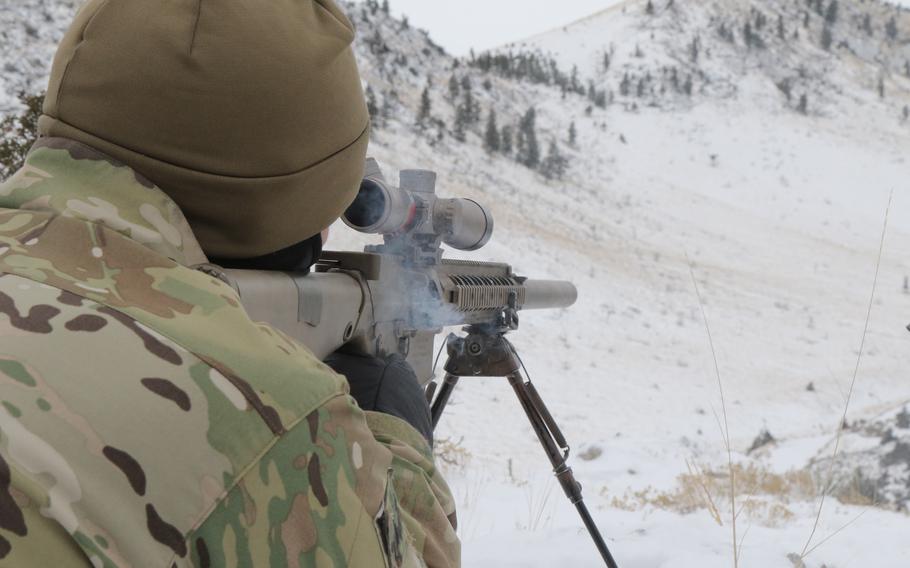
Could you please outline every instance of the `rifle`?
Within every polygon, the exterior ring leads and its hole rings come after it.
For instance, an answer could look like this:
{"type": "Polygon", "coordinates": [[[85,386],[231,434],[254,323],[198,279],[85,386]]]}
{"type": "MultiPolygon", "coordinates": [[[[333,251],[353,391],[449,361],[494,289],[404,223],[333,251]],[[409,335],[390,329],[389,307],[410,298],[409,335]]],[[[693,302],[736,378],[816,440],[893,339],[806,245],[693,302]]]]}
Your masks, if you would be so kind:
{"type": "Polygon", "coordinates": [[[364,252],[323,252],[312,273],[223,270],[223,275],[237,291],[251,319],[268,323],[306,345],[320,360],[342,347],[378,356],[399,353],[412,365],[431,405],[432,424],[435,428],[460,377],[485,376],[506,378],[512,386],[541,443],[569,500],[575,505],[606,564],[611,568],[617,566],[583,501],[580,487],[567,463],[569,446],[533,384],[523,376],[521,359],[505,334],[518,329],[520,310],[566,308],[575,303],[578,291],[571,282],[532,280],[514,274],[509,264],[443,259],[443,244],[466,252],[481,248],[492,238],[493,218],[477,201],[459,198],[445,199],[436,196],[436,173],[424,170],[402,170],[398,188],[389,185],[376,161],[369,159],[358,196],[341,218],[348,226],[363,233],[384,235],[384,244],[365,247],[364,252]],[[448,357],[441,387],[432,379],[435,336],[452,326],[462,326],[465,336],[450,334],[445,341],[448,357]]]}

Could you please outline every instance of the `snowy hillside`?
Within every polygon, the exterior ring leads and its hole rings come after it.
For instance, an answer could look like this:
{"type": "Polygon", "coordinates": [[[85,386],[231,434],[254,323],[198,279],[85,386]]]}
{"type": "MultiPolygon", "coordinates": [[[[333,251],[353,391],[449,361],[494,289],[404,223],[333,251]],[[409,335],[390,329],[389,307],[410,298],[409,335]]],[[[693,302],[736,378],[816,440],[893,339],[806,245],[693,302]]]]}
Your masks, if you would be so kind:
{"type": "MultiPolygon", "coordinates": [[[[841,0],[832,19],[829,0],[634,0],[497,52],[456,61],[419,31],[368,2],[347,5],[360,34],[357,48],[376,123],[372,152],[390,171],[417,166],[439,171],[441,193],[475,198],[492,208],[498,227],[491,244],[469,258],[510,261],[523,276],[572,279],[580,288],[579,304],[565,311],[526,314],[512,339],[575,450],[572,462],[592,509],[623,568],[708,568],[733,566],[727,457],[717,417],[723,412],[710,348],[686,258],[691,260],[710,324],[724,391],[738,487],[740,566],[800,566],[789,558],[837,533],[803,559],[807,567],[906,567],[910,562],[910,518],[898,509],[907,493],[909,431],[898,424],[910,399],[910,289],[910,122],[903,110],[910,102],[910,13],[876,0],[841,0]],[[843,458],[827,467],[859,351],[888,198],[894,196],[871,319],[847,419],[843,458]],[[806,548],[828,472],[836,472],[837,496],[826,501],[812,545],[806,548]],[[490,110],[495,112],[498,150],[491,148],[490,110]],[[775,440],[749,451],[765,429],[775,440]],[[530,131],[537,139],[538,160],[531,160],[530,131]]],[[[440,428],[440,450],[458,500],[466,566],[599,566],[599,561],[572,509],[565,501],[507,383],[481,379],[461,383],[440,428]]],[[[42,84],[55,43],[74,1],[1,0],[0,108],[12,108],[9,94],[42,84]]],[[[361,237],[338,225],[329,247],[350,248],[363,243],[361,237]]]]}

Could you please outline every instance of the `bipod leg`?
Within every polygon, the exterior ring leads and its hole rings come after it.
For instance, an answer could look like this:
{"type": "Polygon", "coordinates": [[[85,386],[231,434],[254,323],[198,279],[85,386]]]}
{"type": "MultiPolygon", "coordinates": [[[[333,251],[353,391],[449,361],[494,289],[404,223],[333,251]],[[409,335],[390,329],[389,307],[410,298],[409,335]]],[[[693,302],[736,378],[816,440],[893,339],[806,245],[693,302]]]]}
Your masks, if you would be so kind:
{"type": "Polygon", "coordinates": [[[567,464],[568,447],[562,434],[536,390],[529,381],[525,381],[520,371],[516,371],[507,377],[521,404],[552,466],[555,474],[567,497],[576,508],[583,522],[608,568],[619,568],[583,500],[581,484],[577,482],[571,469],[567,464]]]}
{"type": "Polygon", "coordinates": [[[459,381],[459,377],[447,372],[432,405],[431,410],[432,428],[435,429],[439,421],[455,387],[459,381]]]}

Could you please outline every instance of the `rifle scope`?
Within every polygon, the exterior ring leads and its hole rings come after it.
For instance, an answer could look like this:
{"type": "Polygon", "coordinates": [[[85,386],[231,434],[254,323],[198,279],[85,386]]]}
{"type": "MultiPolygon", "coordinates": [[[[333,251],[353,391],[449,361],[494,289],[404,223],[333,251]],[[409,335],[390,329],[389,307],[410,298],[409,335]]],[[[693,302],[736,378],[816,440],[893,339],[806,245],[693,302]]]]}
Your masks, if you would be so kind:
{"type": "Polygon", "coordinates": [[[389,235],[423,235],[440,237],[444,243],[457,250],[472,251],[481,248],[491,239],[494,225],[492,215],[480,204],[470,199],[458,198],[443,199],[435,195],[436,173],[424,170],[405,170],[401,172],[400,187],[396,188],[388,184],[375,161],[371,159],[367,161],[366,175],[361,184],[358,195],[343,216],[344,222],[352,228],[363,233],[389,235]]]}

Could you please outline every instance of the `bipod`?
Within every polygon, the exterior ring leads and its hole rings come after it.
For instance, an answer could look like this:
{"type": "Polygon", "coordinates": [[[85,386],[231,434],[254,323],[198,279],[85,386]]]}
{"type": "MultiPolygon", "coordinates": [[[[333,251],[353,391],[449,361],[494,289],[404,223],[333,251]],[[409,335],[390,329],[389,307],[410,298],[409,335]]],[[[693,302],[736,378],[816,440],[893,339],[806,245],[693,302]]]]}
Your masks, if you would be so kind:
{"type": "MultiPolygon", "coordinates": [[[[431,408],[432,424],[435,429],[454,389],[461,377],[502,377],[509,381],[543,448],[553,468],[554,473],[570,502],[575,506],[605,563],[610,568],[618,568],[600,532],[583,501],[582,490],[567,462],[570,450],[565,438],[533,384],[523,376],[521,360],[514,347],[505,337],[508,327],[468,326],[466,338],[450,334],[447,340],[448,359],[445,365],[445,377],[431,408]]],[[[435,385],[428,389],[428,398],[432,397],[435,385]]]]}

